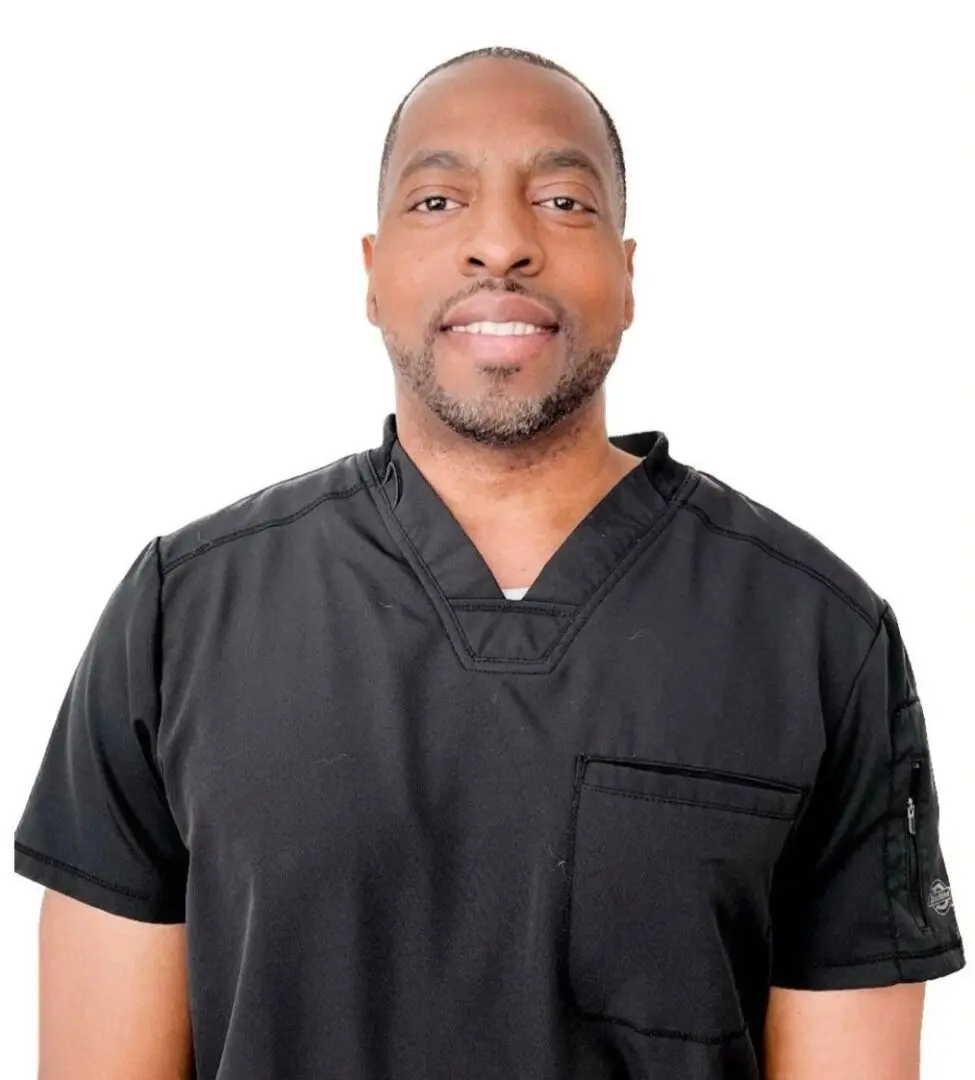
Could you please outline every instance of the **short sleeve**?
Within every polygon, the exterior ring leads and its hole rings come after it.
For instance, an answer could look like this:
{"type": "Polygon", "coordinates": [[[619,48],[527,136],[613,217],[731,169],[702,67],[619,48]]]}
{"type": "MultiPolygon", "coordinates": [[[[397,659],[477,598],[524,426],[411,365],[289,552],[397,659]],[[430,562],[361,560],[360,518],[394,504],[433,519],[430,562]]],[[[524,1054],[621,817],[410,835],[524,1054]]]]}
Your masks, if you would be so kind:
{"type": "Polygon", "coordinates": [[[145,922],[175,923],[184,921],[188,856],[171,811],[155,753],[160,711],[160,579],[158,537],[145,546],[109,597],[70,681],[14,837],[15,872],[42,885],[109,912],[145,922]]]}
{"type": "Polygon", "coordinates": [[[815,784],[773,873],[771,912],[772,985],[796,989],[855,989],[934,979],[960,970],[966,962],[950,882],[939,839],[939,805],[924,716],[911,665],[893,610],[885,601],[879,627],[855,680],[842,713],[826,730],[826,745],[815,784]]]}

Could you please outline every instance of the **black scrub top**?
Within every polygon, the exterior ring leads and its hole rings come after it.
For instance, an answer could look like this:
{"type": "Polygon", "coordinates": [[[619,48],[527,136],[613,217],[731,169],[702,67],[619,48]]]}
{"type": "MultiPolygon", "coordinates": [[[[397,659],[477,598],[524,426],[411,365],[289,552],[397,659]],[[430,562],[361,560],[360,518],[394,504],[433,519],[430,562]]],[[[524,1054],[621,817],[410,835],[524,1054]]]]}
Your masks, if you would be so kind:
{"type": "Polygon", "coordinates": [[[186,923],[195,1073],[198,1080],[568,1080],[747,1080],[763,1076],[763,1028],[769,988],[850,989],[935,979],[966,963],[939,838],[938,803],[922,705],[892,606],[814,536],[711,475],[673,459],[662,431],[612,437],[612,444],[642,458],[573,531],[520,601],[507,600],[477,550],[399,442],[391,413],[380,445],[270,486],[146,544],[113,592],[73,675],[15,836],[15,872],[105,911],[149,923],[186,923]]]}

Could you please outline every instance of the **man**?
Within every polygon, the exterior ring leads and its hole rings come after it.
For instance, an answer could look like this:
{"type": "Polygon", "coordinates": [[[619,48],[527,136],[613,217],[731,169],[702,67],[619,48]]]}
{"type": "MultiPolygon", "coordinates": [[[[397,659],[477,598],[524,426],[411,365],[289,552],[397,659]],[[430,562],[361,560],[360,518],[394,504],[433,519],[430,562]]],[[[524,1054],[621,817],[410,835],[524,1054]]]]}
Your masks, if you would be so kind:
{"type": "Polygon", "coordinates": [[[659,430],[607,438],[603,384],[633,313],[633,240],[623,240],[626,183],[616,129],[598,101],[569,74],[533,54],[494,48],[452,59],[419,82],[395,115],[383,157],[377,233],[364,238],[368,317],[380,330],[396,370],[396,412],[386,418],[381,445],[271,486],[146,545],[113,593],[71,682],[16,836],[16,871],[46,886],[41,929],[41,1060],[45,1079],[437,1078],[916,1079],[924,981],[957,971],[966,963],[938,833],[938,804],[922,706],[892,607],[817,539],[717,479],[673,458],[659,430]]]}

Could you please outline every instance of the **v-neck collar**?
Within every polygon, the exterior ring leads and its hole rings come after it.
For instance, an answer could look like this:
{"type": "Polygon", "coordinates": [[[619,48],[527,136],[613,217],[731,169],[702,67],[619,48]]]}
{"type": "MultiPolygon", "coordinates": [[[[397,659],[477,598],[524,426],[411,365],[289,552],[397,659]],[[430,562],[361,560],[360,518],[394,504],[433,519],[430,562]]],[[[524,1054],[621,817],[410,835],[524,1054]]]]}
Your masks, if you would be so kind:
{"type": "Polygon", "coordinates": [[[548,560],[521,600],[508,600],[476,546],[398,440],[395,412],[384,418],[382,445],[359,455],[360,470],[393,537],[422,582],[473,668],[489,662],[545,662],[571,625],[618,580],[638,553],[684,500],[698,475],[691,467],[670,457],[667,435],[657,430],[608,437],[612,445],[643,459],[598,502],[548,560]]]}

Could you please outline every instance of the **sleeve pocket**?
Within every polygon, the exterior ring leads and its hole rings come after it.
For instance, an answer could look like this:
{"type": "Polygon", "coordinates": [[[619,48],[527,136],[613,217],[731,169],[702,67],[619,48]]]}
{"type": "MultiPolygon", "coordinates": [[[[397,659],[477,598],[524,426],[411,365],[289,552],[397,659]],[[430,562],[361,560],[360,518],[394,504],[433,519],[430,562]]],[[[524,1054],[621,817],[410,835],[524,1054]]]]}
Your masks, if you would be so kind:
{"type": "Polygon", "coordinates": [[[943,949],[957,943],[959,936],[955,920],[950,881],[939,843],[939,806],[920,702],[916,698],[899,707],[892,717],[894,797],[890,842],[888,846],[890,891],[894,906],[896,936],[905,954],[943,949]]]}

